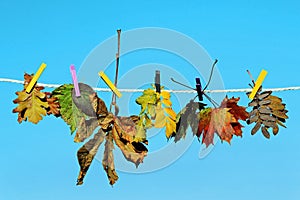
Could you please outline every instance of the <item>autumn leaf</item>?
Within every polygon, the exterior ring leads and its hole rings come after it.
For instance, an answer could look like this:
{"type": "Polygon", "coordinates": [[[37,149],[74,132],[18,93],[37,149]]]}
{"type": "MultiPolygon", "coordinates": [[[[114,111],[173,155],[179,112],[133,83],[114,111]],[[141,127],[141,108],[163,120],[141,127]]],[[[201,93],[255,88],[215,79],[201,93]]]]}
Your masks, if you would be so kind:
{"type": "Polygon", "coordinates": [[[100,128],[97,134],[95,134],[94,138],[90,140],[86,143],[78,150],[77,155],[78,160],[80,167],[80,172],[77,179],[77,185],[79,185],[83,184],[83,180],[94,158],[97,152],[99,147],[103,141],[104,139],[104,133],[100,128]]]}
{"type": "Polygon", "coordinates": [[[115,126],[119,136],[123,139],[131,143],[134,142],[147,142],[146,137],[146,132],[141,130],[138,130],[137,122],[139,121],[139,117],[137,116],[131,116],[129,117],[114,117],[114,120],[115,126]]]}
{"type": "Polygon", "coordinates": [[[60,113],[62,118],[70,127],[71,134],[76,130],[79,124],[82,117],[85,117],[85,114],[80,110],[77,107],[73,101],[72,96],[72,91],[74,87],[73,84],[65,84],[55,89],[52,93],[53,97],[57,98],[60,105],[60,113]]]}
{"type": "Polygon", "coordinates": [[[207,114],[210,115],[208,119],[203,119],[200,113],[200,121],[204,120],[205,121],[210,122],[203,125],[201,122],[201,127],[199,124],[198,136],[199,138],[203,131],[202,143],[206,144],[206,146],[208,146],[213,143],[214,133],[217,133],[221,140],[226,140],[229,144],[230,142],[232,137],[235,133],[234,129],[233,128],[230,123],[233,122],[230,120],[234,119],[230,113],[228,108],[214,108],[216,109],[211,109],[207,111],[207,114]]]}
{"type": "Polygon", "coordinates": [[[110,133],[105,137],[106,139],[104,154],[102,162],[103,167],[107,174],[107,176],[109,180],[111,185],[112,185],[118,180],[118,176],[115,170],[114,161],[113,151],[114,147],[112,134],[110,133]]]}
{"type": "Polygon", "coordinates": [[[121,139],[119,135],[117,130],[116,125],[115,125],[112,130],[112,132],[113,138],[117,146],[119,147],[122,152],[124,156],[128,161],[133,162],[137,168],[139,164],[143,162],[144,158],[147,154],[148,151],[146,147],[141,143],[133,142],[131,143],[121,139]]]}
{"type": "Polygon", "coordinates": [[[239,97],[237,98],[231,97],[233,98],[228,99],[227,95],[222,102],[220,106],[220,108],[230,108],[229,112],[238,120],[242,120],[244,121],[249,117],[249,113],[246,111],[246,107],[240,106],[237,104],[240,99],[239,97]]]}
{"type": "Polygon", "coordinates": [[[114,119],[114,115],[110,112],[109,111],[108,115],[102,117],[98,120],[100,125],[102,129],[106,132],[110,131],[111,127],[112,123],[113,125],[114,119]]]}
{"type": "Polygon", "coordinates": [[[144,114],[144,113],[148,114],[152,117],[153,117],[155,113],[153,113],[153,109],[157,103],[159,97],[156,92],[152,89],[146,89],[145,91],[144,89],[143,95],[137,98],[136,101],[137,104],[141,105],[141,110],[140,115],[144,114]]]}
{"type": "Polygon", "coordinates": [[[176,137],[174,139],[175,142],[177,142],[181,139],[186,137],[186,135],[188,127],[191,127],[191,129],[194,135],[198,134],[197,133],[199,121],[198,113],[196,112],[203,110],[206,105],[206,104],[201,103],[199,102],[195,102],[192,100],[177,114],[176,121],[176,134],[172,137],[176,137]]]}
{"type": "MultiPolygon", "coordinates": [[[[271,95],[273,91],[266,91],[262,92],[262,87],[260,87],[254,98],[248,105],[248,106],[253,108],[249,115],[247,122],[249,124],[255,123],[255,124],[251,131],[252,135],[256,134],[260,128],[262,133],[268,140],[270,137],[269,129],[272,128],[273,135],[277,135],[279,131],[279,125],[285,127],[284,123],[288,117],[286,114],[288,112],[285,108],[285,104],[282,103],[282,99],[276,96],[271,95]]],[[[251,93],[247,93],[248,97],[251,93]]]]}
{"type": "Polygon", "coordinates": [[[159,100],[161,100],[157,103],[156,112],[155,122],[154,126],[158,128],[162,128],[161,124],[164,123],[163,126],[167,127],[166,128],[165,133],[167,138],[169,139],[176,131],[176,113],[172,108],[172,103],[170,99],[171,97],[170,93],[164,90],[163,89],[159,95],[160,96],[159,100]]]}
{"type": "MultiPolygon", "coordinates": [[[[107,128],[113,120],[112,116],[114,115],[108,113],[106,106],[104,102],[101,98],[99,98],[95,92],[90,91],[85,93],[87,94],[82,93],[83,97],[88,95],[88,100],[82,100],[85,102],[86,108],[82,108],[86,114],[94,115],[94,117],[82,116],[77,127],[76,135],[74,139],[74,142],[82,142],[87,138],[92,135],[97,128],[101,126],[102,126],[103,129],[107,129],[107,128]],[[107,119],[110,118],[109,121],[103,121],[103,120],[107,119]]],[[[77,100],[77,104],[81,104],[83,103],[77,100]]],[[[74,97],[74,93],[72,96],[74,97]]]]}
{"type": "Polygon", "coordinates": [[[141,111],[139,117],[140,121],[138,123],[138,129],[142,135],[145,131],[153,126],[157,128],[165,128],[166,137],[169,139],[176,131],[176,114],[172,108],[172,103],[170,99],[171,95],[161,87],[161,93],[157,93],[154,89],[146,89],[141,96],[136,99],[137,104],[141,105],[141,111]],[[154,122],[151,121],[154,120],[154,122]]]}
{"type": "Polygon", "coordinates": [[[214,134],[215,131],[214,131],[213,127],[210,127],[211,117],[212,108],[208,108],[201,110],[198,117],[200,120],[198,126],[197,134],[196,135],[198,138],[198,140],[201,136],[202,134],[202,143],[206,144],[206,146],[210,146],[208,145],[213,144],[214,134]]]}
{"type": "Polygon", "coordinates": [[[104,116],[108,115],[108,111],[104,101],[100,98],[98,97],[96,93],[91,93],[93,94],[89,95],[90,102],[92,107],[98,118],[104,116]]]}
{"type": "Polygon", "coordinates": [[[237,105],[239,98],[234,98],[228,99],[226,96],[219,108],[208,108],[200,111],[199,116],[200,119],[198,127],[197,137],[200,138],[202,134],[202,142],[207,146],[213,144],[214,134],[216,133],[222,141],[226,140],[229,144],[233,136],[234,135],[238,136],[242,136],[242,132],[241,128],[243,127],[238,120],[244,120],[248,117],[248,113],[246,112],[246,108],[237,105]]]}
{"type": "Polygon", "coordinates": [[[61,116],[60,113],[60,105],[57,98],[55,97],[53,97],[52,93],[46,92],[47,101],[49,106],[47,110],[47,114],[50,115],[52,114],[53,115],[56,117],[60,117],[61,116]]]}
{"type": "Polygon", "coordinates": [[[167,127],[166,128],[166,136],[168,139],[173,135],[171,134],[175,134],[176,130],[176,114],[171,108],[167,107],[163,108],[160,102],[159,102],[155,110],[156,110],[156,115],[155,120],[154,127],[159,128],[167,127]]]}
{"type": "Polygon", "coordinates": [[[155,120],[154,127],[158,128],[162,128],[166,126],[167,116],[165,114],[164,110],[161,105],[162,104],[158,104],[155,109],[155,115],[156,113],[155,117],[156,115],[155,120]]]}
{"type": "Polygon", "coordinates": [[[74,98],[74,94],[71,96],[73,97],[72,101],[77,102],[75,106],[80,108],[77,109],[84,114],[78,119],[76,135],[74,141],[77,142],[81,142],[90,137],[98,128],[98,133],[78,151],[78,160],[81,167],[80,173],[78,177],[78,184],[82,184],[84,178],[99,147],[105,138],[105,147],[102,164],[111,185],[112,185],[118,180],[118,176],[115,170],[113,150],[114,148],[114,143],[119,147],[126,159],[132,162],[137,166],[141,163],[146,155],[148,150],[141,142],[147,143],[145,132],[141,132],[138,128],[139,117],[135,116],[125,117],[115,116],[110,112],[108,112],[104,102],[87,86],[83,86],[87,92],[80,94],[86,97],[84,99],[80,100],[74,98]],[[89,106],[85,105],[89,104],[89,106]]]}
{"type": "Polygon", "coordinates": [[[85,119],[85,117],[82,117],[78,125],[78,126],[74,140],[74,142],[82,142],[93,134],[95,130],[99,127],[99,123],[97,118],[85,119]]]}
{"type": "MultiPolygon", "coordinates": [[[[249,118],[249,114],[246,110],[246,107],[240,106],[237,104],[240,99],[239,97],[237,98],[232,97],[231,99],[228,99],[227,95],[222,102],[220,106],[220,108],[227,108],[231,109],[229,111],[233,116],[236,120],[240,120],[244,121],[249,118]]],[[[238,121],[236,122],[231,122],[231,124],[235,131],[235,135],[240,136],[242,136],[242,127],[243,127],[238,121]]]]}
{"type": "MultiPolygon", "coordinates": [[[[72,88],[72,94],[71,94],[73,102],[79,110],[87,116],[92,117],[97,117],[97,113],[96,106],[99,110],[99,107],[96,105],[95,104],[99,103],[100,98],[97,98],[98,101],[96,102],[93,101],[93,98],[96,98],[96,94],[94,90],[88,85],[81,83],[79,83],[80,95],[81,93],[80,97],[76,97],[74,88],[73,90],[72,88]]],[[[101,106],[101,110],[102,109],[106,108],[105,104],[101,106]]],[[[107,111],[106,109],[106,113],[107,115],[107,111]]]]}
{"type": "Polygon", "coordinates": [[[13,113],[18,113],[18,122],[20,123],[27,120],[35,124],[37,124],[41,119],[42,121],[43,116],[46,116],[49,106],[46,93],[40,91],[44,89],[45,88],[35,85],[34,87],[29,94],[26,91],[26,89],[31,80],[33,76],[25,73],[24,78],[24,89],[21,91],[15,93],[19,96],[12,102],[19,105],[14,109],[13,108],[13,113]]]}

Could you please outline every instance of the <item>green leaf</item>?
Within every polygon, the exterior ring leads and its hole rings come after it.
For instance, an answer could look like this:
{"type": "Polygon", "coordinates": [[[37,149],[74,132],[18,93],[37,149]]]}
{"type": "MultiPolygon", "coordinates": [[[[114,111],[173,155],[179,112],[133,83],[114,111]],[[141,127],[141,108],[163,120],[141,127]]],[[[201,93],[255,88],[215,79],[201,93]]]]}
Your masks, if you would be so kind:
{"type": "Polygon", "coordinates": [[[53,96],[57,98],[60,105],[61,106],[60,111],[61,115],[63,119],[70,127],[71,134],[76,130],[78,126],[80,121],[85,115],[79,110],[75,104],[72,99],[72,96],[73,84],[66,84],[57,88],[52,92],[53,96]]]}
{"type": "Polygon", "coordinates": [[[150,107],[154,105],[157,103],[157,97],[156,92],[152,89],[146,89],[145,91],[144,89],[143,95],[137,98],[136,101],[137,104],[141,105],[141,113],[139,114],[145,113],[143,112],[149,113],[149,109],[154,109],[150,107]]]}
{"type": "MultiPolygon", "coordinates": [[[[176,130],[176,114],[172,108],[172,103],[170,99],[171,96],[169,92],[163,90],[163,87],[160,88],[162,89],[161,93],[157,93],[154,89],[146,89],[141,96],[136,99],[137,104],[141,105],[140,120],[138,123],[138,125],[143,127],[144,130],[151,128],[154,124],[154,127],[159,128],[166,128],[166,137],[169,139],[176,130]],[[154,120],[154,123],[151,121],[154,120]]],[[[144,134],[144,132],[141,127],[138,127],[139,133],[144,134]]]]}

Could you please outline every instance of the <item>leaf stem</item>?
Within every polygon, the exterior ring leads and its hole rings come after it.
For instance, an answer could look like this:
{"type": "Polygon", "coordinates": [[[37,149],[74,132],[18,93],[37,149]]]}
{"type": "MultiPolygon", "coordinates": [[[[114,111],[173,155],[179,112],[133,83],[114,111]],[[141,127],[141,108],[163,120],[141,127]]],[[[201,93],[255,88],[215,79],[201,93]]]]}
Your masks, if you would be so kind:
{"type": "Polygon", "coordinates": [[[181,83],[172,78],[171,79],[172,81],[187,88],[194,90],[196,90],[196,89],[181,83]]]}
{"type": "Polygon", "coordinates": [[[208,94],[203,93],[203,94],[212,104],[215,108],[219,107],[219,104],[214,100],[207,95],[208,94]]]}
{"type": "MultiPolygon", "coordinates": [[[[119,66],[120,50],[120,43],[121,29],[119,29],[117,30],[118,38],[118,44],[116,56],[116,68],[115,79],[114,83],[115,87],[117,87],[118,77],[119,66]]],[[[112,106],[116,106],[116,97],[115,93],[113,93],[111,102],[110,107],[110,113],[112,109],[112,106]]],[[[117,115],[117,111],[115,108],[115,115],[117,115]]]]}
{"type": "Polygon", "coordinates": [[[213,63],[210,75],[208,82],[204,88],[203,91],[205,91],[205,89],[209,86],[213,73],[214,68],[218,61],[216,58],[214,63],[213,63]]]}
{"type": "Polygon", "coordinates": [[[250,71],[248,70],[246,70],[248,74],[249,75],[251,80],[253,84],[253,87],[252,86],[250,83],[249,85],[253,88],[255,85],[255,82],[253,77],[250,71]]]}

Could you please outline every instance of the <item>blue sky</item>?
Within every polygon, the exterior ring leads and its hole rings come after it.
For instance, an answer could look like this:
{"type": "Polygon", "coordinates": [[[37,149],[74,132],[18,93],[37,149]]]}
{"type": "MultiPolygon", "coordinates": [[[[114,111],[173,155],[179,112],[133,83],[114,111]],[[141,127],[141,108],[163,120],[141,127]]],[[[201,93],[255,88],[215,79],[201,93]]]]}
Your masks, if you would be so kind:
{"type": "MultiPolygon", "coordinates": [[[[256,78],[261,70],[266,69],[268,74],[264,82],[264,87],[283,87],[300,85],[298,76],[300,44],[300,12],[300,3],[296,1],[180,1],[114,1],[110,2],[86,1],[0,1],[0,54],[0,77],[18,79],[23,79],[23,72],[34,73],[42,61],[49,65],[38,81],[48,83],[71,83],[69,68],[70,64],[81,65],[86,57],[99,43],[116,34],[117,29],[127,30],[146,27],[158,27],[172,29],[192,38],[204,47],[211,57],[219,59],[218,68],[222,76],[225,88],[246,88],[250,80],[245,70],[249,69],[256,78]]],[[[109,185],[101,164],[97,161],[93,163],[86,177],[84,185],[79,187],[75,185],[79,169],[75,153],[81,145],[73,143],[73,137],[69,135],[69,130],[62,120],[49,116],[36,125],[29,123],[18,124],[16,114],[10,113],[15,106],[11,101],[16,98],[15,92],[22,89],[22,85],[7,83],[0,83],[1,94],[0,119],[2,144],[0,148],[2,155],[0,170],[0,199],[8,200],[13,199],[98,199],[102,198],[119,199],[141,198],[145,199],[193,199],[300,199],[300,154],[297,146],[300,139],[298,121],[300,91],[291,91],[276,93],[286,103],[290,118],[287,122],[288,129],[281,129],[278,135],[267,140],[260,134],[250,136],[251,126],[244,127],[244,138],[234,138],[231,145],[218,143],[212,152],[204,160],[198,157],[200,146],[197,139],[179,160],[165,168],[148,174],[135,174],[119,172],[120,179],[113,188],[109,185]]],[[[127,58],[121,59],[121,72],[125,74],[129,64],[142,64],[142,58],[138,55],[132,54],[127,58]]],[[[173,60],[163,59],[169,55],[156,53],[159,59],[145,55],[145,62],[162,62],[171,66],[176,64],[173,60]]],[[[241,97],[241,105],[246,105],[248,101],[245,94],[235,94],[241,97]]],[[[141,77],[147,82],[153,80],[155,68],[153,68],[153,75],[141,77]]],[[[162,135],[152,141],[160,140],[162,144],[167,142],[162,135]]],[[[110,98],[103,96],[108,104],[110,98]]],[[[138,106],[131,111],[138,112],[138,106]]],[[[193,84],[194,76],[189,81],[193,84]]],[[[173,107],[178,112],[180,107],[173,107]]],[[[169,79],[161,81],[167,83],[169,79]]],[[[180,71],[180,66],[175,69],[180,71]]]]}

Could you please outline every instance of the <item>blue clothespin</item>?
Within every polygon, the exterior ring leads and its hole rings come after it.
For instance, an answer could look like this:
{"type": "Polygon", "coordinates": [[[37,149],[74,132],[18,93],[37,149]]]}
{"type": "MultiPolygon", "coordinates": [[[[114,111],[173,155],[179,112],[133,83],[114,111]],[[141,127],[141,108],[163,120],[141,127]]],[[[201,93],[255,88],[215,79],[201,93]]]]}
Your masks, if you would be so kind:
{"type": "Polygon", "coordinates": [[[196,89],[198,96],[199,101],[203,101],[203,94],[201,85],[200,78],[196,78],[196,89]]]}
{"type": "Polygon", "coordinates": [[[160,71],[158,70],[156,70],[155,79],[155,84],[156,92],[159,93],[161,92],[160,79],[160,71]]]}

